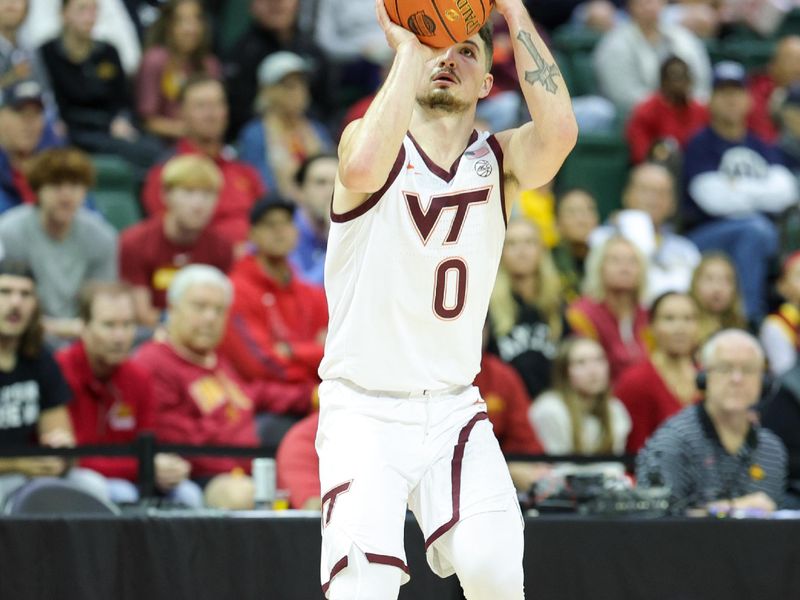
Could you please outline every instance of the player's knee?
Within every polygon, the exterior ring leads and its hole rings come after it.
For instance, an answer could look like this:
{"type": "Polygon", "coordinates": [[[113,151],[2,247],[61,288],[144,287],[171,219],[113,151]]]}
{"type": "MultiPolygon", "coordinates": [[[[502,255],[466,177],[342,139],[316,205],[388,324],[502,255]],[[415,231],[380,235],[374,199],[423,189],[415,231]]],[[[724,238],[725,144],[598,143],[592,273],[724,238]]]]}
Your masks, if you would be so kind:
{"type": "Polygon", "coordinates": [[[467,600],[523,600],[523,571],[521,559],[511,560],[503,555],[494,557],[483,555],[478,555],[475,560],[460,561],[457,572],[467,600]]]}
{"type": "Polygon", "coordinates": [[[245,510],[252,509],[254,505],[254,485],[252,479],[246,475],[234,474],[225,474],[214,477],[207,485],[205,489],[205,501],[208,507],[232,510],[245,510]]]}
{"type": "Polygon", "coordinates": [[[357,546],[353,545],[348,554],[348,564],[331,580],[327,593],[328,600],[385,600],[389,598],[396,598],[402,583],[402,571],[397,567],[379,563],[369,562],[364,554],[357,546]]]}

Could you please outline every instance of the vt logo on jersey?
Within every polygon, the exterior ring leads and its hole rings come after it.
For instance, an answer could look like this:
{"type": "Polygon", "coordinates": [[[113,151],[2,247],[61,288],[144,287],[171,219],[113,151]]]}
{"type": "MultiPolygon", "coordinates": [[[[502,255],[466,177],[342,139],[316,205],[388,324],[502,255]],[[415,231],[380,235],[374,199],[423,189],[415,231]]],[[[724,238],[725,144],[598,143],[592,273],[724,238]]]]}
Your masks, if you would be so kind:
{"type": "Polygon", "coordinates": [[[447,209],[456,209],[456,214],[454,218],[444,244],[453,244],[457,242],[464,224],[470,206],[474,204],[482,204],[487,202],[492,188],[488,187],[469,191],[437,196],[432,196],[427,212],[423,209],[418,195],[410,192],[403,192],[412,219],[424,245],[426,245],[443,211],[447,209]]]}

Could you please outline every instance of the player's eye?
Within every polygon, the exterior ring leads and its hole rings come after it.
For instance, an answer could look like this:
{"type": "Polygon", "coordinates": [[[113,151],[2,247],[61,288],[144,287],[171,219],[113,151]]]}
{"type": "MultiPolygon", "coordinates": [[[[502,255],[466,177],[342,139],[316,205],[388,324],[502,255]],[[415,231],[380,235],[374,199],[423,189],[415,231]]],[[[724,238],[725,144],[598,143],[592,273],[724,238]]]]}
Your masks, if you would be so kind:
{"type": "Polygon", "coordinates": [[[466,55],[467,56],[474,56],[474,52],[470,48],[466,48],[462,50],[462,53],[466,55]]]}

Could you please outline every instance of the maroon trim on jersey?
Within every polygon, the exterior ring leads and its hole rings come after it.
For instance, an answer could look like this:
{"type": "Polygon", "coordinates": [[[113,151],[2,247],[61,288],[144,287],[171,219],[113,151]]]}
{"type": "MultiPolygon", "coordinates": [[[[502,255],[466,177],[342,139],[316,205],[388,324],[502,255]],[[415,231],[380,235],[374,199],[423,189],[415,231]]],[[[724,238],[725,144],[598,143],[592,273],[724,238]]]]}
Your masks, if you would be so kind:
{"type": "Polygon", "coordinates": [[[369,563],[386,565],[396,567],[400,569],[405,573],[410,575],[410,570],[403,560],[393,556],[370,553],[365,553],[366,558],[369,563]]]}
{"type": "Polygon", "coordinates": [[[330,573],[328,581],[322,585],[323,594],[326,594],[332,581],[335,576],[348,566],[348,557],[344,556],[335,564],[330,573]]]}
{"type": "Polygon", "coordinates": [[[477,130],[473,130],[468,142],[467,146],[455,161],[448,172],[435,163],[420,146],[410,132],[407,134],[419,153],[428,169],[435,175],[449,184],[455,176],[462,157],[464,153],[478,138],[477,130]]]}
{"type": "Polygon", "coordinates": [[[504,162],[504,155],[501,147],[498,141],[494,135],[490,135],[487,139],[488,143],[496,157],[500,174],[500,193],[501,207],[504,223],[507,227],[508,223],[507,208],[505,198],[505,185],[504,162]]]}
{"type": "Polygon", "coordinates": [[[331,201],[330,216],[332,221],[338,223],[348,222],[361,216],[367,212],[375,206],[393,183],[401,171],[404,165],[406,156],[405,147],[401,146],[400,150],[387,179],[383,186],[379,190],[372,194],[361,204],[352,210],[339,214],[335,213],[333,209],[333,198],[331,201]]]}
{"type": "Polygon", "coordinates": [[[460,499],[462,464],[466,445],[470,434],[477,422],[488,419],[488,414],[485,412],[479,412],[461,429],[451,463],[452,518],[448,522],[438,528],[425,542],[425,547],[426,551],[434,542],[452,528],[460,520],[460,499]]]}

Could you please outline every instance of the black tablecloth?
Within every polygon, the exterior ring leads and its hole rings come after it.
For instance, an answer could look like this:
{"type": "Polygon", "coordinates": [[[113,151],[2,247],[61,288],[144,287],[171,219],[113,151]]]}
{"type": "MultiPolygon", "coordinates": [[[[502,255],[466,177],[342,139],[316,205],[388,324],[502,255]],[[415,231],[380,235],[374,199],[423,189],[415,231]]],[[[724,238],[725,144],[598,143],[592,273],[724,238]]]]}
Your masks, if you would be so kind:
{"type": "MultiPolygon", "coordinates": [[[[234,599],[319,600],[319,521],[315,518],[211,518],[129,517],[0,519],[0,600],[72,600],[211,600],[234,599]]],[[[792,600],[800,597],[800,521],[726,521],[675,519],[655,520],[629,520],[540,517],[526,519],[526,598],[537,600],[627,600],[792,600]]],[[[439,580],[426,566],[419,528],[410,521],[406,533],[406,549],[413,580],[400,591],[402,600],[457,600],[461,597],[456,579],[439,580]]]]}

